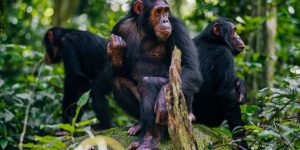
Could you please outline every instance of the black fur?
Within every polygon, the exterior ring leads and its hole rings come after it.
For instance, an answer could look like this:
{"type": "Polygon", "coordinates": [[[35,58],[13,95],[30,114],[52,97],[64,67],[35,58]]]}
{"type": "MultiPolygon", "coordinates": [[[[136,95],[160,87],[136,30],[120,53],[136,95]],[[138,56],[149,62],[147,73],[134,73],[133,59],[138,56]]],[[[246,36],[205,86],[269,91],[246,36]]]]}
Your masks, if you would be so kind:
{"type": "MultiPolygon", "coordinates": [[[[198,69],[199,65],[197,59],[197,54],[194,45],[187,32],[184,25],[177,19],[171,15],[169,18],[173,28],[172,33],[166,43],[167,50],[166,55],[164,59],[158,62],[151,60],[145,53],[146,50],[140,47],[145,43],[149,42],[154,45],[159,42],[155,35],[153,29],[150,25],[148,19],[155,0],[150,0],[148,1],[143,1],[144,5],[144,12],[142,16],[136,15],[133,11],[133,4],[128,15],[117,24],[114,28],[112,33],[121,36],[125,41],[127,45],[125,60],[126,60],[125,65],[122,69],[113,70],[115,71],[115,76],[119,76],[121,74],[133,80],[138,84],[139,80],[133,78],[130,74],[133,68],[136,64],[143,66],[139,71],[138,75],[141,80],[143,77],[152,76],[168,78],[168,73],[171,60],[172,51],[176,45],[180,49],[182,53],[182,70],[181,77],[183,85],[182,86],[184,94],[187,96],[187,100],[190,104],[192,100],[192,94],[198,91],[198,85],[201,84],[201,75],[198,69]],[[136,24],[136,29],[131,31],[126,35],[120,35],[119,30],[121,25],[128,19],[133,19],[136,24]],[[140,30],[147,34],[144,39],[141,39],[139,34],[140,30]]],[[[191,111],[190,107],[188,111],[191,111]]],[[[136,109],[131,111],[137,111],[136,109]]]]}
{"type": "MultiPolygon", "coordinates": [[[[131,8],[127,16],[118,23],[113,29],[112,33],[122,37],[126,41],[127,47],[124,54],[125,62],[123,68],[114,69],[114,77],[120,76],[125,77],[135,82],[138,87],[143,87],[144,82],[149,89],[156,87],[160,89],[162,85],[157,87],[155,85],[161,83],[153,83],[152,88],[145,77],[155,77],[168,79],[169,74],[168,73],[173,49],[176,46],[182,51],[182,71],[181,75],[183,91],[186,97],[189,112],[192,112],[192,106],[193,94],[198,91],[198,86],[202,80],[200,72],[197,68],[199,67],[196,49],[186,30],[184,25],[177,19],[171,15],[169,16],[169,20],[172,26],[172,33],[165,43],[166,51],[164,56],[162,59],[156,60],[151,59],[148,55],[149,49],[144,49],[143,45],[147,44],[152,45],[149,47],[155,47],[159,42],[152,27],[149,22],[150,12],[155,3],[155,0],[150,0],[146,1],[143,1],[144,5],[143,14],[139,16],[133,12],[133,2],[131,8]],[[132,18],[133,26],[128,34],[120,31],[125,23],[132,18]],[[141,32],[145,35],[143,39],[141,32]]],[[[141,117],[142,123],[149,122],[148,128],[154,129],[153,124],[154,124],[153,101],[149,100],[142,100],[141,107],[139,102],[123,89],[124,90],[119,89],[118,91],[114,90],[115,98],[122,108],[138,119],[139,116],[141,117]],[[140,115],[140,108],[148,108],[141,110],[143,115],[140,115]]],[[[151,93],[155,95],[154,97],[158,95],[159,90],[156,89],[152,91],[141,91],[141,94],[146,93],[151,93]]]]}
{"type": "Polygon", "coordinates": [[[107,128],[111,127],[111,119],[108,108],[107,100],[104,96],[111,91],[111,72],[108,66],[108,62],[106,49],[108,41],[101,37],[87,31],[83,31],[72,29],[68,29],[55,27],[48,30],[44,38],[44,43],[47,52],[54,63],[58,62],[62,60],[64,64],[65,70],[64,90],[63,107],[63,122],[70,122],[75,114],[76,102],[83,93],[91,89],[90,95],[92,98],[93,107],[97,117],[101,123],[99,128],[107,128]],[[54,33],[54,46],[58,47],[59,51],[58,55],[53,59],[53,47],[47,35],[50,30],[54,33]]]}
{"type": "MultiPolygon", "coordinates": [[[[193,112],[196,118],[195,122],[207,125],[213,127],[219,126],[224,120],[227,120],[231,131],[238,126],[244,126],[241,117],[241,112],[236,95],[235,87],[236,77],[234,67],[234,57],[235,53],[234,50],[230,44],[230,38],[228,21],[229,23],[232,20],[221,18],[214,21],[207,26],[202,33],[193,39],[196,46],[198,50],[199,56],[199,61],[201,65],[199,69],[202,73],[204,79],[203,84],[199,87],[200,91],[195,94],[194,98],[195,100],[193,104],[193,112]],[[214,35],[213,32],[213,24],[218,23],[222,24],[221,34],[221,38],[214,35]]],[[[233,138],[242,137],[244,133],[242,132],[238,132],[233,135],[233,138]]]]}

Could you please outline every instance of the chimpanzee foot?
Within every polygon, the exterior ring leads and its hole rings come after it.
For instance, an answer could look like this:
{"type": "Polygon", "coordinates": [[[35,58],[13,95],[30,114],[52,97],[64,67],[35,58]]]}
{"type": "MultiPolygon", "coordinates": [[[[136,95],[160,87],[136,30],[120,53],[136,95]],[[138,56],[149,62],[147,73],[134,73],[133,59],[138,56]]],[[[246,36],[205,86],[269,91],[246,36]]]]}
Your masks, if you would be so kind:
{"type": "Polygon", "coordinates": [[[159,146],[160,143],[158,139],[153,138],[152,136],[147,136],[149,137],[143,137],[145,138],[138,140],[140,141],[136,141],[132,142],[126,150],[157,150],[159,146]]]}
{"type": "Polygon", "coordinates": [[[138,125],[135,125],[129,128],[128,133],[128,134],[132,136],[137,134],[141,129],[141,124],[136,124],[138,125]]]}

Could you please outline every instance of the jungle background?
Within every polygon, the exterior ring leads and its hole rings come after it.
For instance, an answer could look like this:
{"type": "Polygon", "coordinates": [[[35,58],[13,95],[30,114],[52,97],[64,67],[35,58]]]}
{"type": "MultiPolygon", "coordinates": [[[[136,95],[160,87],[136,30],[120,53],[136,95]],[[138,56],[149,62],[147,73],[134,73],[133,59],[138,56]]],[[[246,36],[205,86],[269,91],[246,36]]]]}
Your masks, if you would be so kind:
{"type": "MultiPolygon", "coordinates": [[[[48,149],[63,149],[65,145],[60,142],[53,142],[56,137],[52,134],[60,127],[61,119],[61,103],[63,88],[64,69],[62,64],[48,65],[41,63],[45,51],[42,40],[47,29],[54,26],[59,26],[91,31],[108,39],[112,27],[127,13],[129,0],[53,0],[48,1],[32,0],[0,0],[0,127],[0,149],[17,149],[21,138],[24,138],[24,148],[38,148],[37,142],[55,145],[48,149]]],[[[182,19],[190,31],[190,35],[194,37],[211,21],[221,16],[233,19],[238,26],[238,31],[247,46],[245,51],[236,58],[236,70],[238,76],[246,81],[248,93],[246,104],[241,106],[244,120],[246,124],[247,134],[246,140],[253,149],[300,149],[300,130],[299,121],[300,107],[299,103],[300,87],[300,0],[294,0],[173,0],[168,0],[174,15],[182,19]]],[[[114,126],[124,127],[132,125],[134,121],[117,107],[110,94],[110,108],[114,113],[114,126]]],[[[82,116],[86,123],[95,121],[93,112],[89,111],[82,116]]],[[[226,123],[217,129],[230,136],[230,132],[226,128],[226,123]]]]}

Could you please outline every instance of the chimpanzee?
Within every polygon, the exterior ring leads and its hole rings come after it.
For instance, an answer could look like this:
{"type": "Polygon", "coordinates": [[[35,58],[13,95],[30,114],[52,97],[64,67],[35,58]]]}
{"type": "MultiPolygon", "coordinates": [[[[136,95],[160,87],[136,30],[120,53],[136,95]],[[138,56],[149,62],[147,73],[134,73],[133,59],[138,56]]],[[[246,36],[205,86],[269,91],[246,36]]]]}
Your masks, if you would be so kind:
{"type": "Polygon", "coordinates": [[[46,47],[45,60],[46,64],[57,63],[63,61],[65,69],[64,89],[63,106],[63,123],[70,123],[72,119],[75,115],[76,103],[82,94],[91,89],[90,95],[92,99],[92,105],[100,124],[93,126],[96,129],[103,129],[111,127],[111,118],[109,113],[107,101],[105,95],[112,90],[111,83],[111,70],[108,64],[107,52],[106,50],[108,41],[101,37],[87,31],[83,31],[72,29],[68,29],[55,27],[48,30],[44,37],[44,46],[46,47]]]}
{"type": "Polygon", "coordinates": [[[128,149],[156,149],[160,140],[160,128],[167,123],[165,100],[165,88],[168,83],[168,72],[171,61],[172,51],[176,45],[182,52],[182,71],[181,76],[183,92],[186,98],[189,113],[192,113],[192,103],[193,95],[198,89],[198,85],[201,84],[201,75],[198,69],[199,66],[197,58],[197,53],[195,47],[184,26],[178,19],[172,16],[170,9],[166,1],[162,0],[134,0],[129,11],[127,16],[117,23],[112,32],[108,46],[108,53],[111,57],[111,61],[113,70],[113,90],[114,98],[125,111],[139,120],[141,124],[130,129],[136,130],[142,127],[142,138],[129,146],[128,149]]]}
{"type": "MultiPolygon", "coordinates": [[[[223,120],[227,120],[231,131],[238,126],[244,126],[241,117],[241,111],[239,105],[239,101],[243,99],[245,90],[242,80],[236,78],[234,67],[234,56],[242,52],[245,46],[242,40],[236,32],[236,27],[231,19],[223,18],[219,18],[210,23],[204,30],[202,33],[193,39],[195,44],[198,49],[200,66],[200,70],[204,78],[203,83],[199,88],[200,90],[194,95],[193,112],[196,118],[195,122],[211,126],[219,126],[223,120]],[[236,96],[237,93],[239,97],[236,96]]],[[[234,139],[243,137],[244,132],[237,132],[232,134],[234,139]]],[[[247,147],[246,142],[241,142],[239,146],[247,147]]]]}

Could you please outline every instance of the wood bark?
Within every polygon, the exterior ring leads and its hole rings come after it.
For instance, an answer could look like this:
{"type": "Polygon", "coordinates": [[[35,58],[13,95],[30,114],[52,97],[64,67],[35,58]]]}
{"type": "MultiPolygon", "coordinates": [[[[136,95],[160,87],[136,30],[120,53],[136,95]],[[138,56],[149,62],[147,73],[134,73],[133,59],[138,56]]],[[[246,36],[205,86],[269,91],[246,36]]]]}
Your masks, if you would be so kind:
{"type": "Polygon", "coordinates": [[[256,1],[251,1],[252,7],[253,8],[251,14],[252,17],[260,17],[264,20],[258,27],[256,31],[250,34],[249,43],[254,52],[259,52],[264,60],[262,62],[262,67],[263,73],[261,74],[255,74],[252,79],[249,79],[252,85],[249,89],[258,90],[262,88],[268,87],[272,87],[273,85],[274,76],[275,72],[275,63],[276,59],[275,48],[275,44],[277,25],[277,9],[275,4],[274,3],[270,3],[262,0],[258,0],[256,1]]]}
{"type": "Polygon", "coordinates": [[[183,93],[181,89],[181,81],[180,77],[181,65],[181,54],[180,50],[175,47],[173,51],[171,64],[169,72],[169,84],[167,88],[166,89],[166,100],[168,112],[168,130],[171,140],[172,144],[176,150],[196,150],[197,148],[195,139],[192,133],[192,126],[191,122],[188,117],[188,115],[186,103],[183,93]]]}
{"type": "Polygon", "coordinates": [[[266,53],[266,63],[265,74],[267,81],[267,86],[269,87],[273,87],[273,78],[275,73],[275,69],[276,53],[275,55],[276,48],[275,46],[276,42],[275,40],[276,36],[277,22],[277,18],[276,13],[277,15],[277,9],[275,5],[273,4],[269,4],[268,6],[267,4],[266,17],[266,21],[265,26],[266,30],[266,44],[265,42],[266,49],[265,47],[266,53]]]}

